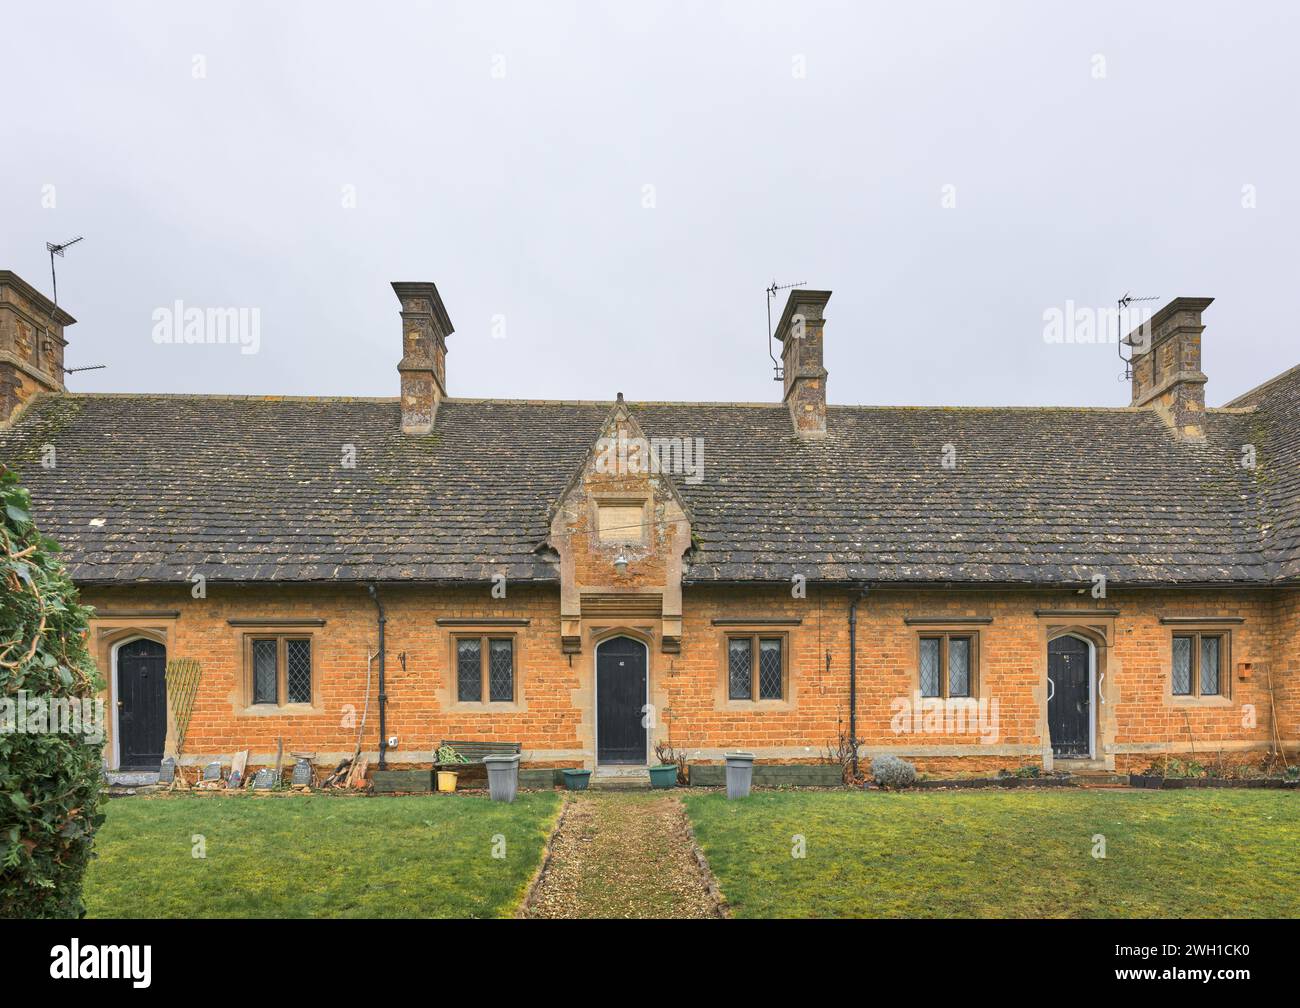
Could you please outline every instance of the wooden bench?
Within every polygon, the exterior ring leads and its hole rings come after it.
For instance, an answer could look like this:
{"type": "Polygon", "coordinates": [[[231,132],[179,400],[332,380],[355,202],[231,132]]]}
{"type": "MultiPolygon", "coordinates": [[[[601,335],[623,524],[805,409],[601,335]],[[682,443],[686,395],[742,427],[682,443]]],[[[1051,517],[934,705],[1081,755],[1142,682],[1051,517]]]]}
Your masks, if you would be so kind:
{"type": "MultiPolygon", "coordinates": [[[[439,747],[451,747],[468,761],[468,765],[483,764],[485,755],[520,755],[522,747],[521,743],[515,742],[477,741],[465,741],[443,740],[439,747]]],[[[467,764],[436,764],[436,766],[444,766],[449,769],[467,764]]]]}

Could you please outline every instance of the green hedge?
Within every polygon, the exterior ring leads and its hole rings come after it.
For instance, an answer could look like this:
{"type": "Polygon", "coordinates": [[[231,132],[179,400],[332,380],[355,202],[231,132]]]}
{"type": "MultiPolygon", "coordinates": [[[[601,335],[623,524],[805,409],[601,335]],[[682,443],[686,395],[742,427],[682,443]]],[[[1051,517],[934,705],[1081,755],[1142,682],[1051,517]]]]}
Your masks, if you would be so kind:
{"type": "Polygon", "coordinates": [[[78,917],[83,915],[82,878],[91,854],[93,834],[103,818],[97,811],[101,775],[102,739],[85,732],[53,731],[23,713],[35,702],[95,700],[102,685],[87,648],[89,610],[81,605],[52,540],[40,535],[31,518],[30,498],[11,471],[0,464],[0,917],[78,917]]]}

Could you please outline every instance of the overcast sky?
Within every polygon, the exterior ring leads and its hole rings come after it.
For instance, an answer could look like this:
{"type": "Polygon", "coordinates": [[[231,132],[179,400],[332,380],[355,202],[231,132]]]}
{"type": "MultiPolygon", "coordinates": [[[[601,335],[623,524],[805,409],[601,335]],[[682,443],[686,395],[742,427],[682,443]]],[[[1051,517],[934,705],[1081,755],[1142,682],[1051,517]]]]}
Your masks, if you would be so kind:
{"type": "Polygon", "coordinates": [[[59,264],[60,303],[80,321],[68,330],[67,365],[108,364],[107,370],[69,376],[72,390],[396,396],[401,335],[391,280],[434,280],[457,329],[449,341],[448,382],[452,396],[778,401],[765,346],[765,286],[772,281],[832,289],[825,332],[830,401],[839,403],[1127,405],[1114,347],[1046,344],[1044,314],[1069,303],[1096,312],[1123,294],[1211,296],[1203,360],[1213,406],[1300,362],[1294,305],[1300,232],[1299,13],[1284,3],[948,4],[681,3],[69,4],[45,1],[6,8],[0,194],[0,264],[50,292],[46,242],[86,236],[59,264]],[[246,355],[229,346],[158,346],[151,337],[154,310],[181,300],[187,306],[259,308],[261,352],[246,355]]]}

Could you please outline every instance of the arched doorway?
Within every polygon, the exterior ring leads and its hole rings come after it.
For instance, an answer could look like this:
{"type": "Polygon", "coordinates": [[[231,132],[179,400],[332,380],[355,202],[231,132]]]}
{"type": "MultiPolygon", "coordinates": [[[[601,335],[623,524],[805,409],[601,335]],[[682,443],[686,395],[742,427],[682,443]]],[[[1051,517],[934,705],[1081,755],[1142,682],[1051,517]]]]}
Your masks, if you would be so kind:
{"type": "Polygon", "coordinates": [[[1091,759],[1094,751],[1095,733],[1095,653],[1093,641],[1072,633],[1066,633],[1048,642],[1048,723],[1053,756],[1058,759],[1091,759]]]}
{"type": "Polygon", "coordinates": [[[648,762],[648,738],[645,709],[648,702],[648,650],[643,642],[627,636],[616,636],[601,642],[596,648],[596,756],[598,764],[644,765],[648,762]]]}
{"type": "Polygon", "coordinates": [[[164,644],[141,636],[119,644],[114,650],[114,663],[116,680],[116,722],[119,769],[157,771],[163,758],[167,735],[166,650],[164,644]]]}

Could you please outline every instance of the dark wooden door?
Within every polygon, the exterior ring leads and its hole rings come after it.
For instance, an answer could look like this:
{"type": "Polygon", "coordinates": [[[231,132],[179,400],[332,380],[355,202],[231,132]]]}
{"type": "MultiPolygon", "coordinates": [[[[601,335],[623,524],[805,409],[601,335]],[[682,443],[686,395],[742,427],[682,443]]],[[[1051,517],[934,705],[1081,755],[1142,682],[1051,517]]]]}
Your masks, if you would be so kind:
{"type": "Polygon", "coordinates": [[[129,770],[157,770],[163,759],[167,726],[167,709],[165,676],[166,652],[164,646],[154,641],[141,639],[123,644],[117,651],[119,753],[121,768],[129,770]]]}
{"type": "Polygon", "coordinates": [[[597,711],[597,759],[599,763],[644,765],[647,761],[647,733],[644,722],[647,699],[647,657],[644,645],[630,638],[617,637],[603,643],[597,648],[596,669],[597,711]]]}
{"type": "Polygon", "coordinates": [[[1048,669],[1050,698],[1048,705],[1048,721],[1053,752],[1055,756],[1069,758],[1088,758],[1090,754],[1090,731],[1091,717],[1089,679],[1090,671],[1089,646],[1079,638],[1064,635],[1049,642],[1048,669]]]}

